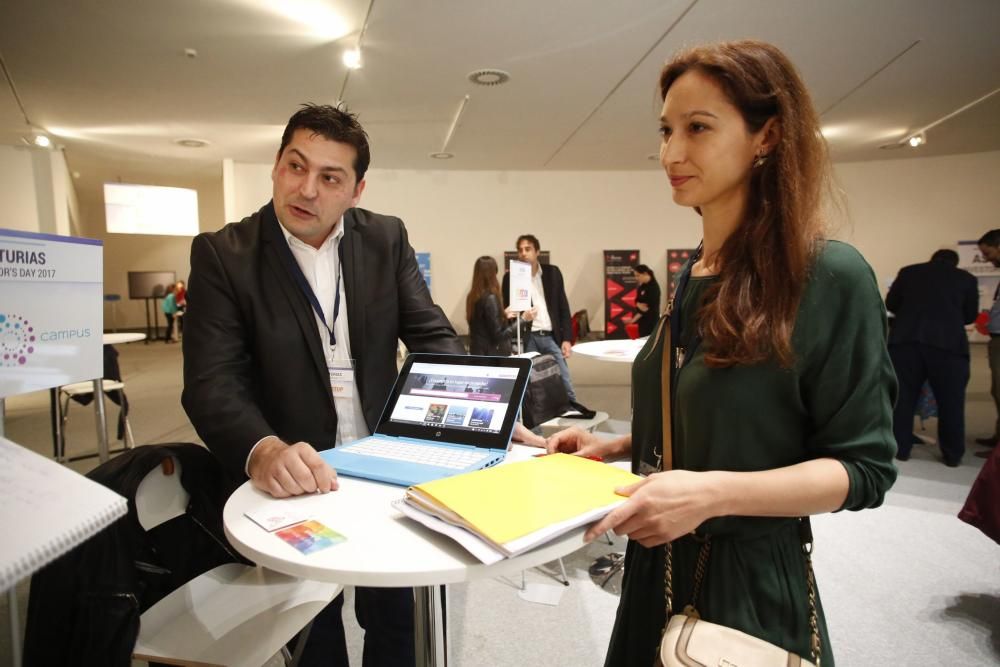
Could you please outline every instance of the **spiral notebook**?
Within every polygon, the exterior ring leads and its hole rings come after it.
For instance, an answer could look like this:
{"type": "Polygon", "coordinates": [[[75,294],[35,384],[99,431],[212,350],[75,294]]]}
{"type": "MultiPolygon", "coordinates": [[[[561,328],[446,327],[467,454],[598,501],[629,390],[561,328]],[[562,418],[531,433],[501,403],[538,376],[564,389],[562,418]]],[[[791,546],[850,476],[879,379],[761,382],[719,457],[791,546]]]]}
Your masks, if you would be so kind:
{"type": "Polygon", "coordinates": [[[3,501],[0,505],[0,523],[4,533],[0,548],[0,591],[4,591],[78,545],[127,513],[128,506],[125,498],[80,474],[0,436],[0,487],[3,491],[3,501]]]}

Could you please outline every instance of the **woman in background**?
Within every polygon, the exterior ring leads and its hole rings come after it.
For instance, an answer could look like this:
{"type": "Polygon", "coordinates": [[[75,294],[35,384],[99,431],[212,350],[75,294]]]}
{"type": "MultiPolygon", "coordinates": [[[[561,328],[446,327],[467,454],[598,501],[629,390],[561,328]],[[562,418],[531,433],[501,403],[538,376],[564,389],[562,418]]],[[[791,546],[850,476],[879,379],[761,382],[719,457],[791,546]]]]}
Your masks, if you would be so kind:
{"type": "MultiPolygon", "coordinates": [[[[693,603],[702,618],[765,640],[826,667],[834,661],[819,596],[810,596],[804,552],[808,523],[799,520],[812,514],[877,507],[895,479],[892,407],[897,388],[886,345],[886,315],[872,269],[852,246],[824,239],[823,198],[830,189],[830,161],[811,99],[796,69],[779,49],[764,42],[744,41],[703,46],[677,55],[661,72],[660,158],[676,202],[700,213],[704,244],[681,273],[670,319],[663,318],[632,365],[633,433],[608,442],[574,428],[549,438],[548,450],[600,456],[631,454],[633,470],[646,478],[617,491],[629,499],[588,530],[588,540],[610,529],[629,536],[621,597],[605,665],[653,665],[665,620],[665,544],[671,543],[673,611],[693,603]],[[664,451],[664,409],[671,410],[672,447],[664,451]],[[698,560],[708,558],[697,600],[694,585],[698,560]],[[814,599],[819,645],[814,647],[810,598],[814,599]],[[663,406],[663,385],[671,388],[672,405],[663,406]]],[[[816,548],[824,549],[827,537],[819,535],[816,548]]]]}
{"type": "Polygon", "coordinates": [[[161,307],[166,319],[165,343],[177,342],[176,333],[174,327],[175,317],[178,311],[176,296],[176,284],[170,284],[165,288],[165,292],[161,307]]]}
{"type": "Polygon", "coordinates": [[[474,355],[509,356],[512,352],[511,336],[517,323],[508,325],[509,315],[504,309],[497,278],[498,268],[496,261],[491,256],[481,256],[475,261],[471,288],[466,300],[466,312],[470,336],[470,353],[474,355]]]}
{"type": "Polygon", "coordinates": [[[639,264],[632,269],[638,284],[637,290],[636,307],[638,311],[632,318],[631,323],[638,322],[639,336],[644,337],[649,336],[653,331],[659,319],[661,291],[651,268],[644,264],[639,264]]]}

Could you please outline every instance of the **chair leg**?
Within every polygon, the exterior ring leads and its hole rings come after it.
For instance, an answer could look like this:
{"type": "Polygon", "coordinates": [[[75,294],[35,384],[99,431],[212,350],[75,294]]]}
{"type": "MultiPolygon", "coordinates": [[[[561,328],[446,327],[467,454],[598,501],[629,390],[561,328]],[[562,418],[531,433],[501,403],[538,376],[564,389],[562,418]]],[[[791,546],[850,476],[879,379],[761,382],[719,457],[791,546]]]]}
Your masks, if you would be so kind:
{"type": "Polygon", "coordinates": [[[563,560],[562,558],[559,558],[558,561],[562,577],[562,581],[563,585],[569,587],[570,583],[567,576],[563,560]]]}
{"type": "Polygon", "coordinates": [[[135,441],[128,416],[125,408],[126,404],[126,398],[123,389],[119,389],[118,392],[121,413],[125,428],[124,439],[125,448],[132,449],[135,447],[135,441]]]}
{"type": "Polygon", "coordinates": [[[61,403],[61,412],[60,416],[61,420],[61,427],[59,437],[59,452],[58,461],[65,461],[66,457],[66,426],[68,419],[68,412],[70,400],[68,394],[61,403]]]}

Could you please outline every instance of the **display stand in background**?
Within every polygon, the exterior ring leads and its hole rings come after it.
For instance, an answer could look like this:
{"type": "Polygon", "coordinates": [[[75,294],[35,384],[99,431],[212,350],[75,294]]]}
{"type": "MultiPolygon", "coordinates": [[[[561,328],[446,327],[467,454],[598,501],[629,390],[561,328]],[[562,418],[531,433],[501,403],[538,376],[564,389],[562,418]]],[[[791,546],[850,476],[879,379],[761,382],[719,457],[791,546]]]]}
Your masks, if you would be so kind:
{"type": "Polygon", "coordinates": [[[117,294],[104,294],[104,301],[110,304],[111,312],[112,332],[117,333],[117,305],[121,300],[121,295],[117,294]]]}
{"type": "Polygon", "coordinates": [[[625,326],[636,312],[637,281],[631,267],[639,263],[639,250],[604,250],[605,303],[605,339],[621,339],[627,337],[625,326]]]}
{"type": "MultiPolygon", "coordinates": [[[[0,318],[0,436],[3,432],[3,400],[7,397],[87,380],[94,381],[99,446],[107,457],[106,424],[101,379],[103,374],[102,333],[103,244],[97,240],[0,229],[0,275],[5,279],[4,298],[0,318]]],[[[15,667],[21,665],[21,643],[15,583],[58,556],[125,512],[125,502],[91,507],[87,500],[97,498],[82,488],[95,484],[78,474],[7,441],[0,441],[0,482],[5,490],[4,502],[0,508],[0,523],[6,531],[0,546],[0,584],[8,593],[12,653],[15,667]]]]}
{"type": "Polygon", "coordinates": [[[508,298],[509,308],[517,313],[516,341],[518,354],[524,353],[521,337],[521,313],[531,308],[530,292],[532,276],[530,263],[514,260],[509,260],[509,291],[508,298]]]}

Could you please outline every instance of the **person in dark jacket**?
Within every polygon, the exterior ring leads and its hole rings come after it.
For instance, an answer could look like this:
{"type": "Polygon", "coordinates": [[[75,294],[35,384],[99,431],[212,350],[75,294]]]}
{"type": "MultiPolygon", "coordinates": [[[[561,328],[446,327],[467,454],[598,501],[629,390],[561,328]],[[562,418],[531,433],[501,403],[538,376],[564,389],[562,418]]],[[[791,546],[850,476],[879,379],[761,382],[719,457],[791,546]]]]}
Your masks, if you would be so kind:
{"type": "Polygon", "coordinates": [[[503,307],[499,283],[497,278],[498,266],[493,257],[481,256],[475,261],[471,287],[466,300],[466,317],[469,325],[470,345],[470,353],[476,355],[509,356],[512,352],[511,336],[517,323],[509,324],[509,314],[503,307]]]}
{"type": "Polygon", "coordinates": [[[661,292],[652,269],[644,264],[638,264],[632,270],[638,284],[637,290],[636,307],[638,312],[632,318],[631,323],[638,323],[640,337],[649,336],[655,328],[659,318],[661,292]]]}
{"type": "Polygon", "coordinates": [[[969,346],[965,325],[972,323],[978,314],[978,283],[972,274],[958,268],[958,255],[954,250],[943,249],[935,252],[929,262],[903,267],[892,284],[886,298],[886,308],[895,315],[889,338],[889,350],[899,383],[899,395],[894,412],[894,431],[897,442],[897,458],[904,461],[909,458],[913,441],[912,432],[914,411],[924,382],[928,380],[938,404],[938,440],[945,465],[958,466],[964,453],[964,410],[966,386],[969,379],[969,346]]]}

